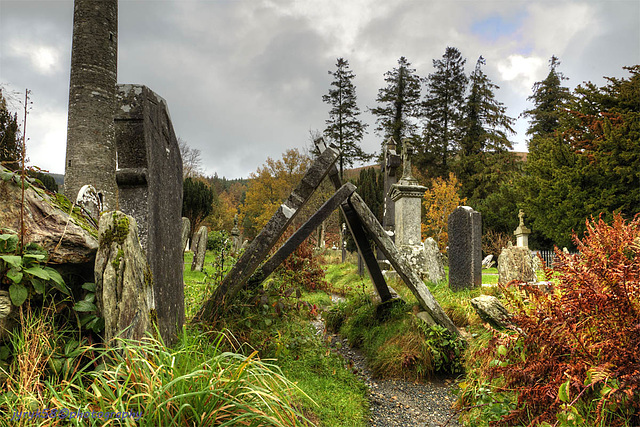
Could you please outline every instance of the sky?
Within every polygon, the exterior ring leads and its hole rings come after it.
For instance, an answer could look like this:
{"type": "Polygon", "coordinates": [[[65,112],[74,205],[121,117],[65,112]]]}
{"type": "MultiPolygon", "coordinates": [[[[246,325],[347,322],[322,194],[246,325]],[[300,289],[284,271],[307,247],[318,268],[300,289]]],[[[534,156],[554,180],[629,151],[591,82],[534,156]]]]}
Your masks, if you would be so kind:
{"type": "MultiPolygon", "coordinates": [[[[467,61],[465,71],[470,74],[480,54],[486,59],[485,74],[500,87],[495,97],[507,107],[507,115],[516,118],[532,105],[527,100],[535,82],[545,79],[552,54],[561,60],[558,70],[570,79],[564,83],[571,88],[587,80],[602,86],[606,77],[627,77],[622,67],[640,64],[640,0],[565,1],[421,0],[119,0],[118,83],[144,84],[167,100],[176,135],[201,152],[203,173],[231,178],[247,177],[270,157],[278,160],[287,149],[304,149],[310,146],[310,132],[324,130],[330,106],[321,100],[329,89],[337,58],[345,57],[356,76],[354,80],[362,120],[370,126],[361,144],[366,152],[379,151],[382,138],[374,132],[376,119],[367,109],[375,107],[378,90],[385,86],[384,73],[396,67],[399,56],[405,56],[421,78],[433,72],[433,60],[441,58],[447,46],[457,47],[467,61]]],[[[64,173],[69,79],[73,17],[73,0],[0,0],[0,84],[14,111],[21,111],[25,88],[31,90],[31,109],[27,118],[28,154],[31,163],[54,173],[64,173]]],[[[516,134],[511,137],[516,151],[526,151],[526,119],[517,119],[516,134]]]]}

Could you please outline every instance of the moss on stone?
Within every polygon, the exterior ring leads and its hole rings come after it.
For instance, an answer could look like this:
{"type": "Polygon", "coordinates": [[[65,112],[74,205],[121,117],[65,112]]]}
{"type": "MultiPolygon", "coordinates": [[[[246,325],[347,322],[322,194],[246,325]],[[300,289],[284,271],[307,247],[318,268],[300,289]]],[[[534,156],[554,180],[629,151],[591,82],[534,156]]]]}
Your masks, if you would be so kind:
{"type": "Polygon", "coordinates": [[[153,287],[153,276],[150,268],[146,268],[145,270],[144,277],[145,280],[144,281],[145,287],[153,287]]]}
{"type": "Polygon", "coordinates": [[[120,263],[124,255],[124,251],[120,248],[119,247],[115,258],[112,262],[112,265],[116,271],[119,269],[120,265],[120,263]]]}
{"type": "MultiPolygon", "coordinates": [[[[70,215],[72,221],[97,239],[98,237],[98,229],[86,218],[84,213],[80,207],[73,205],[71,201],[62,193],[56,193],[49,199],[52,203],[63,211],[70,215]]],[[[45,201],[48,196],[49,195],[43,194],[42,196],[45,201]]]]}
{"type": "Polygon", "coordinates": [[[102,247],[108,247],[114,242],[120,245],[122,245],[126,239],[129,232],[130,223],[129,218],[125,215],[114,210],[113,215],[113,225],[108,227],[101,237],[100,243],[102,247]]]}

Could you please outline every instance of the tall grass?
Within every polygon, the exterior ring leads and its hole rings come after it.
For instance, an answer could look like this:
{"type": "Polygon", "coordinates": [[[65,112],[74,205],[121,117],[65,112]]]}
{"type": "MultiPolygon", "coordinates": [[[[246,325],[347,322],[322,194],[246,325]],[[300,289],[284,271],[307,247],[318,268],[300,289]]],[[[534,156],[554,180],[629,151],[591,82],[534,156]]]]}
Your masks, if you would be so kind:
{"type": "Polygon", "coordinates": [[[119,339],[114,347],[106,348],[87,346],[72,364],[72,373],[66,377],[46,369],[47,361],[52,358],[52,340],[59,339],[49,317],[42,314],[25,314],[22,328],[12,339],[14,356],[0,398],[0,413],[6,414],[0,421],[0,425],[38,426],[63,424],[100,426],[104,425],[149,426],[171,425],[190,426],[304,426],[310,424],[292,404],[293,397],[305,396],[297,386],[283,376],[278,367],[259,360],[255,352],[247,356],[222,350],[227,343],[226,335],[216,334],[213,338],[190,330],[183,331],[180,344],[174,349],[169,349],[161,342],[150,337],[141,342],[119,339]],[[10,421],[14,414],[45,409],[64,409],[72,413],[103,413],[102,417],[56,419],[32,418],[10,421]],[[105,418],[104,413],[137,413],[136,418],[105,418]]]}

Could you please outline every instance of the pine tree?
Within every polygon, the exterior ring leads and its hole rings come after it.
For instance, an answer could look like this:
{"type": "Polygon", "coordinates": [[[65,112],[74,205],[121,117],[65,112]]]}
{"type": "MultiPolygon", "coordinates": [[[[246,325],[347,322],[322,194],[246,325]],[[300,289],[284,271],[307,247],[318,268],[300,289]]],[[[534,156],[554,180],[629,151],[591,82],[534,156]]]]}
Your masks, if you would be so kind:
{"type": "Polygon", "coordinates": [[[365,131],[366,125],[358,118],[360,111],[356,102],[356,88],[353,83],[355,75],[349,68],[349,62],[343,58],[337,58],[336,71],[328,73],[334,77],[329,93],[323,96],[322,100],[330,105],[329,118],[326,122],[327,127],[324,131],[325,135],[337,143],[342,153],[339,160],[339,173],[342,180],[344,166],[351,166],[357,160],[365,161],[371,158],[359,145],[365,131]]]}
{"type": "Polygon", "coordinates": [[[417,119],[419,115],[420,107],[419,103],[420,99],[421,79],[404,56],[399,58],[397,67],[385,73],[385,80],[389,85],[379,90],[376,101],[381,105],[370,110],[377,118],[377,125],[376,132],[386,141],[389,137],[393,137],[397,144],[401,144],[403,139],[415,137],[417,130],[417,119]]]}
{"type": "Polygon", "coordinates": [[[512,126],[516,119],[506,116],[506,107],[496,99],[494,91],[500,88],[481,70],[486,61],[480,56],[470,77],[470,89],[466,101],[462,123],[459,155],[455,167],[458,176],[462,184],[462,194],[471,200],[479,201],[498,188],[504,174],[512,170],[515,163],[512,154],[505,152],[512,147],[512,143],[508,140],[507,134],[515,133],[512,126]]]}
{"type": "Polygon", "coordinates": [[[20,142],[20,135],[16,113],[12,114],[8,110],[6,101],[0,89],[0,164],[10,169],[14,170],[18,169],[21,155],[20,142]]]}
{"type": "MultiPolygon", "coordinates": [[[[572,97],[568,88],[561,85],[563,80],[569,80],[562,73],[557,71],[560,61],[556,56],[552,56],[549,62],[550,71],[545,80],[536,82],[533,87],[533,94],[526,99],[534,103],[534,108],[523,112],[521,116],[530,118],[531,122],[527,134],[533,137],[538,136],[545,136],[551,134],[557,127],[565,105],[572,97]]],[[[535,145],[533,138],[529,145],[531,150],[531,144],[535,145]]]]}
{"type": "Polygon", "coordinates": [[[433,60],[433,65],[436,71],[428,76],[426,80],[427,85],[425,97],[423,104],[423,115],[425,122],[423,145],[418,161],[423,168],[435,168],[440,169],[435,173],[444,177],[448,171],[448,162],[460,145],[462,123],[466,89],[468,80],[463,69],[467,59],[462,58],[460,51],[454,47],[447,47],[441,60],[433,60]]]}

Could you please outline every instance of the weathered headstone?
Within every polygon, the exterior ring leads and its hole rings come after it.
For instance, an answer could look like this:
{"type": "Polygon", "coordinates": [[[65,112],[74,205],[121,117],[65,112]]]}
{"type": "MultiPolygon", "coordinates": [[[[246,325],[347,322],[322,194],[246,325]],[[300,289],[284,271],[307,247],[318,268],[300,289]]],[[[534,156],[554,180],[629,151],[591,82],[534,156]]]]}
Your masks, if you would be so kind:
{"type": "Polygon", "coordinates": [[[499,330],[511,326],[510,317],[509,313],[499,300],[496,297],[487,295],[480,295],[479,297],[473,298],[470,302],[481,319],[489,324],[493,327],[499,330]]]}
{"type": "Polygon", "coordinates": [[[204,264],[205,257],[206,253],[208,236],[208,231],[206,226],[201,226],[196,234],[194,234],[192,243],[193,259],[191,267],[191,271],[202,271],[204,264]]]}
{"type": "Polygon", "coordinates": [[[481,286],[482,281],[481,270],[482,255],[481,250],[481,233],[482,227],[481,218],[481,214],[468,206],[459,206],[450,215],[448,219],[448,237],[449,285],[451,289],[456,290],[467,289],[481,286]]]}
{"type": "Polygon", "coordinates": [[[136,219],[140,235],[140,240],[155,280],[154,290],[157,307],[159,331],[168,346],[173,343],[184,322],[183,251],[181,247],[182,175],[182,162],[178,144],[170,118],[166,101],[144,85],[118,85],[118,106],[115,121],[118,166],[116,177],[120,210],[136,219]]]}
{"type": "Polygon", "coordinates": [[[234,219],[234,225],[231,231],[232,245],[232,253],[235,254],[239,253],[242,245],[241,237],[240,235],[240,231],[238,227],[238,216],[239,215],[235,214],[234,219]]]}
{"type": "Polygon", "coordinates": [[[395,204],[395,245],[405,257],[413,269],[422,277],[427,276],[424,248],[421,241],[421,204],[426,188],[418,183],[412,175],[411,164],[411,157],[413,153],[413,146],[405,140],[403,151],[403,171],[401,179],[395,184],[390,187],[389,196],[395,204]]]}
{"type": "Polygon", "coordinates": [[[532,282],[537,280],[536,270],[536,266],[530,251],[527,247],[513,246],[510,241],[506,249],[504,248],[498,258],[498,279],[499,283],[507,283],[513,280],[525,282],[532,282]]]}
{"type": "Polygon", "coordinates": [[[482,261],[482,268],[485,269],[491,268],[495,263],[493,260],[493,256],[492,254],[488,254],[482,261]]]}
{"type": "Polygon", "coordinates": [[[520,247],[528,248],[528,237],[531,232],[531,230],[525,226],[524,222],[524,218],[525,214],[521,208],[518,215],[519,219],[519,225],[514,232],[515,237],[516,235],[517,241],[517,246],[520,247]]]}
{"type": "Polygon", "coordinates": [[[105,322],[104,337],[106,343],[118,336],[123,338],[140,340],[149,332],[154,332],[153,323],[156,318],[153,277],[144,252],[139,242],[137,226],[135,219],[118,211],[102,213],[99,225],[99,239],[100,247],[96,256],[95,277],[97,305],[105,322]]]}
{"type": "Polygon", "coordinates": [[[184,250],[185,251],[189,236],[191,229],[191,227],[189,219],[185,217],[182,217],[182,224],[181,243],[181,247],[184,254],[184,250]]]}
{"type": "Polygon", "coordinates": [[[438,283],[446,280],[446,275],[443,260],[436,241],[431,236],[424,241],[424,254],[426,277],[429,282],[438,283]]]}
{"type": "Polygon", "coordinates": [[[75,203],[85,211],[97,225],[99,218],[101,212],[103,208],[101,197],[100,195],[93,186],[87,184],[82,187],[79,192],[76,199],[75,203]]]}

